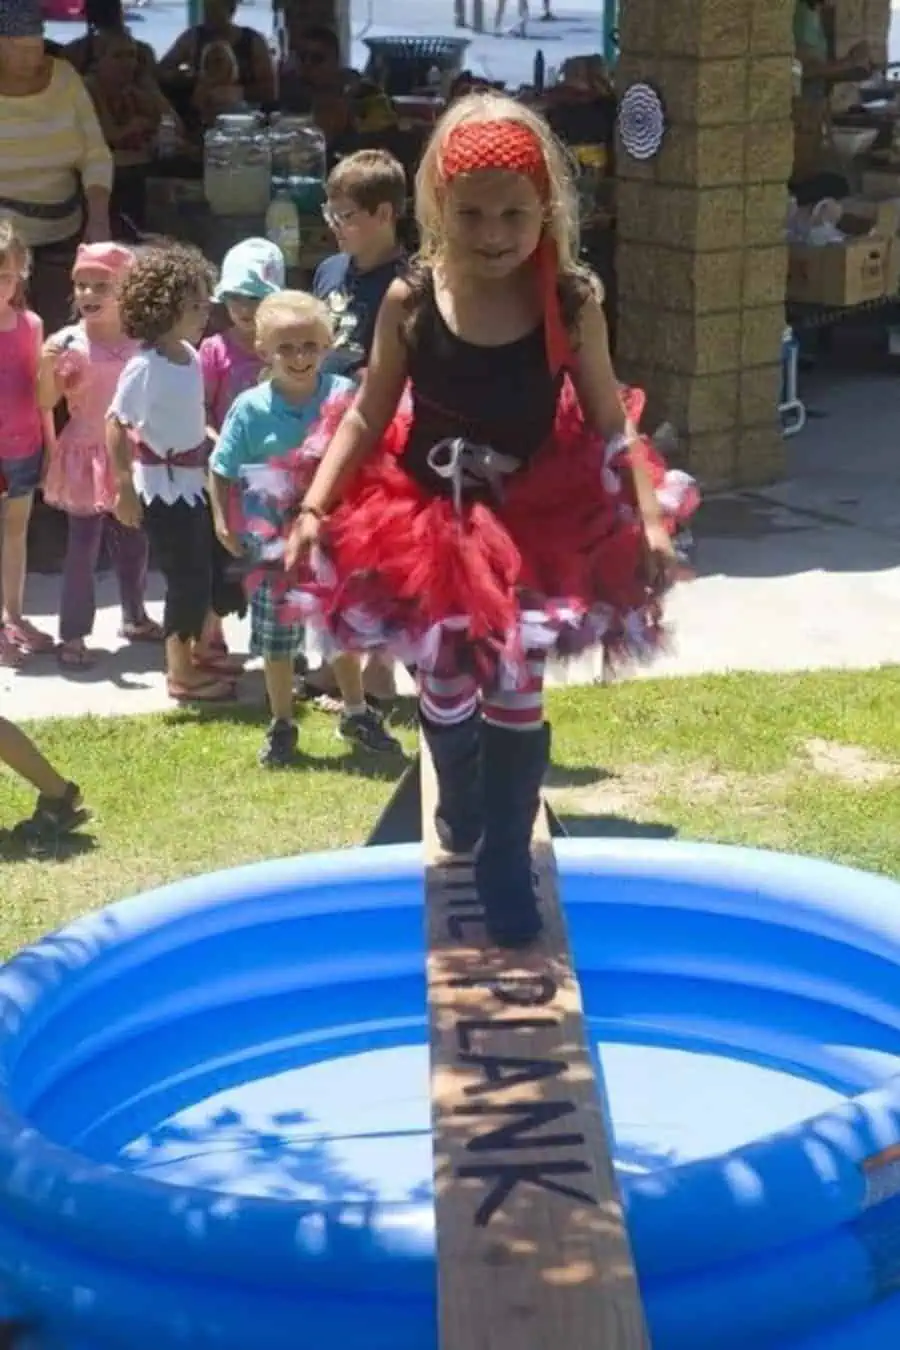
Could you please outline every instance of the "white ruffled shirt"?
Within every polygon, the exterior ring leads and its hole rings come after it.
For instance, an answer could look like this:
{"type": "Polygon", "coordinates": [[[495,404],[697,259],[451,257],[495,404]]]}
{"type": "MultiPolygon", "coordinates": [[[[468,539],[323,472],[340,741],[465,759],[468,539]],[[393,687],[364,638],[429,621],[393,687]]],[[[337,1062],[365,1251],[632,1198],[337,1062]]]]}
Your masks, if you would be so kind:
{"type": "MultiPolygon", "coordinates": [[[[131,358],[121,373],[108,414],[131,428],[153,452],[162,456],[185,453],[196,449],[206,441],[206,417],[203,374],[197,353],[189,344],[183,343],[189,359],[184,365],[171,361],[152,348],[144,348],[131,358]]],[[[146,504],[158,499],[168,504],[181,500],[192,503],[202,500],[206,491],[206,468],[144,464],[134,459],[133,478],[136,493],[146,504]]]]}

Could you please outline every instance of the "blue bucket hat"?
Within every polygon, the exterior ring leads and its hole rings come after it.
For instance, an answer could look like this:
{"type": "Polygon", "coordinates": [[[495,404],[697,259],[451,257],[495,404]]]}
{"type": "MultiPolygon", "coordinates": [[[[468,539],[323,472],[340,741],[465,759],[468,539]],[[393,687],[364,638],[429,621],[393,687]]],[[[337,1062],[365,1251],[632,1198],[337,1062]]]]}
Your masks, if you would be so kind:
{"type": "Polygon", "coordinates": [[[284,289],[286,272],[284,255],[278,246],[265,238],[250,238],[231,248],[223,260],[220,279],[214,293],[214,300],[221,302],[231,295],[261,300],[284,289]]]}

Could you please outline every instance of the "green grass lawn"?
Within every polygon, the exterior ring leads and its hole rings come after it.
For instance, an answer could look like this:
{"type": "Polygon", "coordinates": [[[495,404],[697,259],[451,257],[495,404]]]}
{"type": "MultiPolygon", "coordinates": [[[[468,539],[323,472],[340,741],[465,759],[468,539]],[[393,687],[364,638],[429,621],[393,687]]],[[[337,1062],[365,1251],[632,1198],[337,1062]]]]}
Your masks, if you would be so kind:
{"type": "MultiPolygon", "coordinates": [[[[549,796],[573,833],[642,834],[743,843],[820,855],[900,876],[900,667],[867,673],[847,672],[791,676],[745,675],[699,679],[640,681],[604,688],[555,691],[548,702],[556,734],[549,796]]],[[[90,907],[181,876],[263,858],[363,842],[388,799],[402,767],[360,758],[335,739],[333,720],[312,712],[302,721],[301,741],[308,760],[298,771],[269,775],[255,766],[262,731],[262,715],[244,712],[226,717],[177,713],[147,718],[62,720],[33,725],[29,730],[57,765],[80,782],[97,817],[86,832],[86,844],[54,862],[0,856],[0,953],[7,953],[90,907]]],[[[0,776],[0,824],[9,825],[31,809],[31,796],[6,776],[0,776]]],[[[399,733],[412,752],[415,733],[408,727],[399,733]]]]}

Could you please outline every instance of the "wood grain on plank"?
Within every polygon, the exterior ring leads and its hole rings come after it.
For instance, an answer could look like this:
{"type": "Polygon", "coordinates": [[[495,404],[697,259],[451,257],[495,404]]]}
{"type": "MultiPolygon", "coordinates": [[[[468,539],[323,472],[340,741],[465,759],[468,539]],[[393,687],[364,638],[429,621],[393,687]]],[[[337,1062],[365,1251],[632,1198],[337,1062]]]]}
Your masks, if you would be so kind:
{"type": "Polygon", "coordinates": [[[535,831],[534,854],[545,930],[539,943],[525,954],[488,949],[470,863],[442,861],[433,823],[436,788],[433,765],[422,743],[422,805],[425,848],[432,1103],[441,1350],[649,1350],[638,1285],[584,1027],[580,990],[572,969],[546,816],[542,810],[535,831]]]}

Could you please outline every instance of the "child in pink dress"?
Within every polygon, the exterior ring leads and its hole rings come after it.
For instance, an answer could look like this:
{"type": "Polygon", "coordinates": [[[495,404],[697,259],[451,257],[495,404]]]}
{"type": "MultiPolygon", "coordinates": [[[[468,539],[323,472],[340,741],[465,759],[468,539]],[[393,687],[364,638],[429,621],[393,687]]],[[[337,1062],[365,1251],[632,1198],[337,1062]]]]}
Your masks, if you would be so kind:
{"type": "Polygon", "coordinates": [[[44,500],[68,515],[68,546],[63,571],[58,658],[63,668],[84,669],[93,663],[84,641],[93,630],[96,610],[95,571],[104,537],[109,546],[118,576],[123,618],[121,633],[129,641],[162,641],[161,629],[149,619],[143,606],[149,548],[143,529],[127,529],[113,515],[117,492],[105,445],[105,418],[121,372],[138,346],[122,332],[115,287],[134,260],[130,251],[112,242],[79,246],[72,274],[78,321],[54,334],[45,345],[41,366],[40,389],[42,407],[51,409],[64,400],[70,417],[50,453],[44,488],[44,500]]]}
{"type": "Polygon", "coordinates": [[[23,612],[27,559],[27,537],[35,490],[40,484],[43,465],[43,421],[38,403],[37,378],[43,332],[41,318],[24,306],[24,292],[30,268],[30,252],[11,222],[4,218],[0,220],[0,537],[0,587],[3,607],[0,622],[0,666],[19,668],[27,655],[52,649],[52,639],[25,619],[23,612]]]}
{"type": "MultiPolygon", "coordinates": [[[[248,238],[228,251],[223,261],[221,279],[212,298],[227,311],[229,325],[224,331],[202,340],[199,350],[209,428],[218,434],[235,399],[260,381],[264,365],[256,347],[256,312],[263,299],[282,290],[285,284],[285,264],[283,254],[276,244],[262,238],[248,238]]],[[[210,655],[212,667],[229,661],[221,621],[228,614],[245,615],[247,606],[242,583],[227,581],[227,575],[233,561],[214,535],[213,548],[214,599],[217,609],[210,617],[204,633],[203,646],[210,655]]]]}

